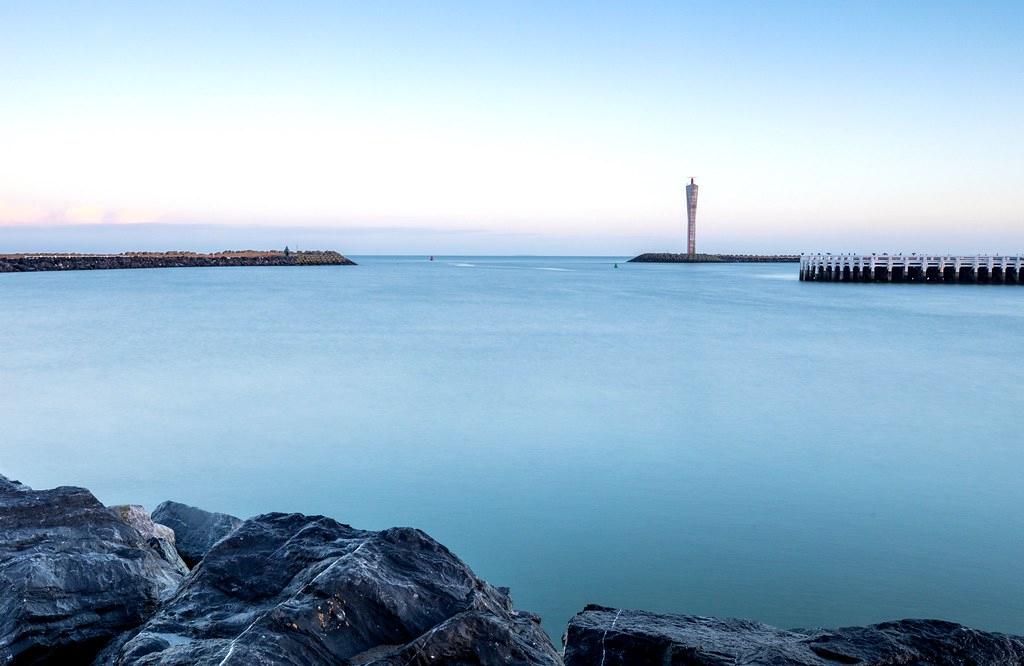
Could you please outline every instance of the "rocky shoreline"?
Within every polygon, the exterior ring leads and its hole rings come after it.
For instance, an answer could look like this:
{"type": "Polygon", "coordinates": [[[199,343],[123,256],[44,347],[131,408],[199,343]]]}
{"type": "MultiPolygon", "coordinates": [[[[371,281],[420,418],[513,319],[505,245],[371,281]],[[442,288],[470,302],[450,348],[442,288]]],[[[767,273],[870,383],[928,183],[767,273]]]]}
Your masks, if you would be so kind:
{"type": "Polygon", "coordinates": [[[0,255],[0,273],[11,272],[130,269],[191,267],[278,266],[319,265],[357,265],[351,260],[335,251],[227,251],[216,253],[168,252],[137,252],[114,254],[88,254],[54,253],[12,254],[0,255]]]}
{"type": "Polygon", "coordinates": [[[800,261],[799,255],[754,255],[732,254],[699,254],[691,255],[679,253],[644,253],[629,260],[629,262],[642,263],[796,263],[800,261]]]}
{"type": "Polygon", "coordinates": [[[442,545],[415,528],[362,531],[323,516],[271,513],[244,520],[172,502],[163,502],[150,514],[138,505],[106,507],[84,488],[66,487],[37,491],[0,475],[0,664],[174,665],[337,664],[386,666],[439,664],[612,666],[618,664],[734,665],[753,664],[834,666],[841,664],[932,666],[979,664],[1024,664],[1024,639],[935,620],[908,620],[833,630],[782,630],[755,622],[588,606],[571,620],[558,651],[534,614],[514,608],[507,589],[491,586],[442,545]]]}

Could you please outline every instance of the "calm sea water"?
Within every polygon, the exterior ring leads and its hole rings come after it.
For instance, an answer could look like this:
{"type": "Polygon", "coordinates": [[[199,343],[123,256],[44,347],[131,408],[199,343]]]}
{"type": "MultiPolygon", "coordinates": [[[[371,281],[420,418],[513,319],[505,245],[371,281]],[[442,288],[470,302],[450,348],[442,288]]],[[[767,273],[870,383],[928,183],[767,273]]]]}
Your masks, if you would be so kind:
{"type": "Polygon", "coordinates": [[[587,602],[655,610],[749,617],[784,626],[829,626],[912,616],[943,617],[990,629],[1024,633],[1024,448],[1021,436],[1024,376],[1024,287],[808,284],[796,281],[796,265],[632,265],[601,258],[375,258],[353,267],[134,270],[0,275],[0,471],[37,487],[84,484],[107,503],[181,501],[245,516],[272,510],[322,513],[359,527],[420,526],[448,545],[491,583],[510,586],[518,606],[540,612],[553,636],[587,602]]]}

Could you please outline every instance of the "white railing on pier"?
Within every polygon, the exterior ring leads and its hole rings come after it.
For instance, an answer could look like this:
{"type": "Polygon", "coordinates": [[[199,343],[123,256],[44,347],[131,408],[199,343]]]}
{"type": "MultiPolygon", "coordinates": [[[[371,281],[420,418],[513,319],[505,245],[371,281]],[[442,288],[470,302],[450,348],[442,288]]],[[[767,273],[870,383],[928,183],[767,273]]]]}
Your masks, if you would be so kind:
{"type": "Polygon", "coordinates": [[[1024,283],[1021,272],[1024,267],[1024,255],[938,255],[916,254],[903,255],[875,254],[840,254],[819,253],[815,254],[802,254],[800,258],[800,279],[814,281],[847,281],[948,282],[977,282],[1019,284],[1024,283]]]}

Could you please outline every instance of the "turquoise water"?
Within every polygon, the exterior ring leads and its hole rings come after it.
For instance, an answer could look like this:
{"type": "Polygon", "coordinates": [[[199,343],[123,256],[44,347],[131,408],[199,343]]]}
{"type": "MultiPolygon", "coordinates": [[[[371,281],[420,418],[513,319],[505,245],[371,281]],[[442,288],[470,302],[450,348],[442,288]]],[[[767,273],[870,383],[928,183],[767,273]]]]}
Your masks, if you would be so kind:
{"type": "Polygon", "coordinates": [[[1024,633],[1024,453],[1021,436],[1024,335],[1024,287],[799,283],[796,265],[632,265],[601,258],[376,258],[352,267],[134,270],[0,275],[0,471],[35,486],[85,485],[107,503],[177,500],[245,516],[272,510],[326,514],[359,527],[420,526],[445,543],[492,583],[510,586],[518,605],[542,614],[549,632],[558,637],[568,617],[588,602],[653,610],[750,617],[785,626],[838,625],[910,616],[943,617],[994,630],[1024,633]]]}

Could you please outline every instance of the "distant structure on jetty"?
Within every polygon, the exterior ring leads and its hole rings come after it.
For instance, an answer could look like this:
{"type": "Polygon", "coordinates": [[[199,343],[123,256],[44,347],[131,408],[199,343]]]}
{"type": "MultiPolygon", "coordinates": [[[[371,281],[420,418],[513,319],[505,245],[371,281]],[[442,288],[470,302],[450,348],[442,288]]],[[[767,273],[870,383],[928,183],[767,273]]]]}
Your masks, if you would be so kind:
{"type": "Polygon", "coordinates": [[[800,255],[792,254],[770,255],[718,254],[692,254],[664,253],[644,253],[629,260],[629,262],[644,263],[795,263],[801,260],[800,255]]]}
{"type": "Polygon", "coordinates": [[[290,251],[286,247],[286,251],[228,251],[209,254],[177,251],[169,252],[133,252],[113,254],[41,253],[13,254],[0,254],[0,273],[14,272],[153,268],[190,267],[275,266],[320,265],[356,265],[353,261],[334,251],[290,251]]]}
{"type": "Polygon", "coordinates": [[[696,256],[696,215],[697,209],[698,187],[695,183],[692,176],[690,182],[685,188],[686,193],[687,215],[687,255],[692,258],[696,256]]]}
{"type": "Polygon", "coordinates": [[[950,284],[956,283],[977,284],[1024,284],[1022,273],[1024,266],[1024,257],[999,255],[988,256],[910,255],[897,255],[812,254],[800,256],[800,281],[908,283],[950,284]]]}
{"type": "Polygon", "coordinates": [[[685,254],[673,253],[645,253],[632,258],[628,262],[647,263],[757,263],[796,262],[800,260],[799,255],[753,255],[731,254],[700,254],[696,252],[696,224],[698,193],[699,186],[695,183],[695,178],[691,177],[689,183],[685,187],[687,222],[687,232],[686,236],[687,250],[685,254]]]}

